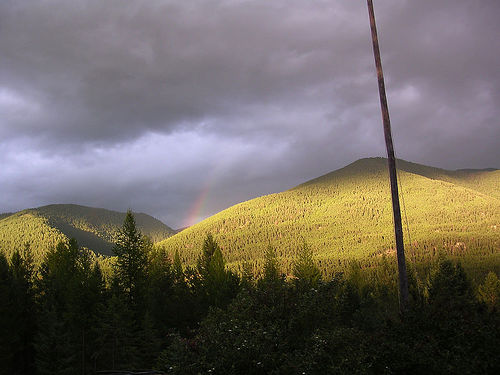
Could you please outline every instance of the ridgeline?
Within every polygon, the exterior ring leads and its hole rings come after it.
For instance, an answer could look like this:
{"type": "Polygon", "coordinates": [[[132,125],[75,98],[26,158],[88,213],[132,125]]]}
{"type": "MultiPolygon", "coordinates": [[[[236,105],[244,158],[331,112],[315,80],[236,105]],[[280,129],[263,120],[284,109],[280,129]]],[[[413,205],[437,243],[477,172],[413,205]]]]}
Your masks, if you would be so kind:
{"type": "MultiPolygon", "coordinates": [[[[112,255],[112,248],[118,236],[118,231],[122,224],[125,217],[125,213],[103,209],[69,204],[55,204],[36,208],[28,209],[12,214],[4,214],[0,221],[0,247],[8,257],[16,250],[21,250],[26,242],[30,244],[35,260],[38,263],[49,249],[55,247],[59,241],[67,242],[68,238],[75,238],[81,246],[91,249],[97,254],[112,255]]],[[[158,220],[148,215],[141,213],[134,213],[138,228],[154,242],[160,241],[172,235],[175,231],[158,220]]]]}
{"type": "MultiPolygon", "coordinates": [[[[270,245],[275,248],[286,273],[290,273],[293,261],[304,240],[312,249],[321,270],[326,274],[344,267],[354,259],[368,265],[377,263],[383,255],[394,256],[394,238],[387,163],[385,158],[368,158],[359,160],[343,168],[307,182],[285,192],[264,196],[235,205],[159,243],[169,254],[178,250],[182,260],[189,265],[195,263],[206,234],[211,233],[222,248],[229,265],[240,270],[245,262],[250,263],[254,270],[261,271],[266,248],[270,245]]],[[[495,264],[497,269],[500,263],[499,241],[500,219],[500,170],[466,170],[450,171],[399,160],[398,164],[407,257],[412,261],[419,262],[443,253],[452,256],[473,258],[479,269],[482,263],[495,264]],[[408,227],[411,240],[409,244],[408,227]]]]}

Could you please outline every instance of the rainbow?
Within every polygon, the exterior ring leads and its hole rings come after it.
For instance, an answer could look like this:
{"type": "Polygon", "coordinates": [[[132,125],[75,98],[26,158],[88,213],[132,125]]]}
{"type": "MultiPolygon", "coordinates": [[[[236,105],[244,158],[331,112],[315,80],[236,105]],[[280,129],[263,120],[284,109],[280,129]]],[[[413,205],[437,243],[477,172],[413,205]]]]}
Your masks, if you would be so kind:
{"type": "Polygon", "coordinates": [[[208,196],[212,186],[212,179],[209,179],[205,184],[205,185],[195,200],[188,213],[188,215],[184,223],[184,227],[188,227],[195,224],[199,221],[204,218],[203,216],[203,212],[205,208],[208,196]]]}

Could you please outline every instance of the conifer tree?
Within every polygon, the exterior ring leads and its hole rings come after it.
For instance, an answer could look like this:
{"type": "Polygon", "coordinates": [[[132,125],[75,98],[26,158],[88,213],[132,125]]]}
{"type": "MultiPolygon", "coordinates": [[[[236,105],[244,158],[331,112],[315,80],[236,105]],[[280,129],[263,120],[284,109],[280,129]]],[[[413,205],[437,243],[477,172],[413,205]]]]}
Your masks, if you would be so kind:
{"type": "Polygon", "coordinates": [[[36,361],[37,373],[41,375],[51,375],[55,374],[62,375],[72,375],[78,373],[77,368],[77,360],[73,343],[71,339],[70,332],[65,321],[60,316],[56,311],[54,306],[46,306],[42,316],[40,317],[38,334],[35,342],[36,350],[36,361]]]}
{"type": "Polygon", "coordinates": [[[87,370],[93,367],[92,359],[94,356],[98,333],[93,330],[93,325],[99,325],[102,318],[102,313],[104,305],[104,281],[98,265],[94,265],[89,251],[81,251],[78,258],[78,265],[76,277],[77,281],[74,289],[68,310],[68,315],[76,340],[76,345],[78,349],[78,360],[81,373],[87,373],[87,370]]]}
{"type": "Polygon", "coordinates": [[[151,330],[157,330],[160,335],[166,335],[169,328],[172,324],[172,319],[175,319],[172,315],[172,298],[174,291],[174,276],[171,261],[164,250],[159,250],[151,253],[151,259],[149,263],[149,276],[147,296],[147,313],[148,317],[143,319],[148,322],[147,327],[152,326],[151,330]]]}
{"type": "Polygon", "coordinates": [[[118,239],[114,246],[113,250],[117,258],[114,275],[118,286],[132,308],[137,310],[142,303],[144,303],[147,276],[148,256],[148,248],[144,238],[136,226],[135,219],[131,211],[128,210],[122,227],[119,233],[118,239]]]}
{"type": "Polygon", "coordinates": [[[207,304],[220,307],[226,304],[236,295],[239,284],[239,280],[237,276],[230,271],[226,269],[226,264],[221,249],[209,232],[204,242],[202,250],[202,255],[199,259],[198,264],[198,271],[201,277],[202,284],[207,304]]]}
{"type": "Polygon", "coordinates": [[[175,278],[176,281],[180,281],[182,279],[183,282],[184,276],[182,264],[178,250],[176,249],[174,254],[173,267],[173,274],[175,278]]]}
{"type": "Polygon", "coordinates": [[[250,262],[244,262],[242,266],[242,270],[241,283],[242,288],[249,289],[253,286],[254,280],[253,268],[250,262]]]}
{"type": "Polygon", "coordinates": [[[15,320],[14,325],[16,333],[15,337],[11,337],[11,346],[14,354],[14,373],[25,374],[29,374],[34,372],[34,348],[33,343],[36,332],[36,308],[34,298],[33,281],[34,267],[29,244],[26,244],[22,254],[18,251],[15,251],[11,258],[11,264],[12,284],[11,289],[14,312],[13,316],[15,320]]]}
{"type": "Polygon", "coordinates": [[[218,249],[220,252],[220,247],[214,239],[211,233],[208,233],[204,241],[202,249],[202,253],[201,257],[198,261],[198,270],[200,274],[205,278],[209,273],[210,264],[215,253],[218,249]]]}
{"type": "Polygon", "coordinates": [[[47,254],[40,268],[40,276],[36,285],[39,297],[38,301],[39,307],[38,332],[35,342],[36,352],[36,361],[38,372],[42,374],[59,373],[64,374],[79,373],[78,368],[77,353],[79,352],[77,336],[74,329],[75,325],[73,300],[79,283],[78,274],[78,244],[72,239],[67,243],[61,242],[47,254]]]}
{"type": "Polygon", "coordinates": [[[187,267],[184,271],[178,250],[174,252],[174,259],[172,269],[172,274],[174,280],[172,294],[169,301],[169,305],[170,313],[168,319],[171,326],[181,330],[185,329],[196,324],[204,313],[203,303],[205,303],[203,293],[201,279],[199,272],[191,267],[187,267]]]}
{"type": "Polygon", "coordinates": [[[295,283],[297,287],[304,288],[311,288],[316,287],[318,283],[321,278],[321,274],[317,266],[314,264],[312,251],[305,241],[304,241],[293,267],[293,274],[296,278],[295,283]]]}
{"type": "Polygon", "coordinates": [[[500,281],[497,276],[494,272],[489,272],[486,277],[485,282],[478,287],[479,300],[488,306],[489,311],[500,311],[500,281]]]}
{"type": "Polygon", "coordinates": [[[12,346],[12,340],[16,337],[15,324],[14,326],[15,307],[11,299],[12,275],[8,262],[4,254],[0,251],[0,335],[0,363],[5,369],[6,374],[14,371],[14,352],[12,346]]]}
{"type": "Polygon", "coordinates": [[[278,263],[275,249],[269,244],[265,252],[264,261],[263,278],[261,279],[261,283],[266,284],[274,284],[282,280],[280,276],[279,265],[278,263]]]}
{"type": "Polygon", "coordinates": [[[37,351],[37,364],[49,372],[56,369],[51,363],[54,357],[59,357],[58,371],[66,371],[64,366],[69,365],[74,373],[86,374],[93,366],[97,337],[93,327],[100,324],[103,302],[104,282],[99,267],[95,265],[92,254],[88,251],[79,249],[77,242],[73,239],[66,243],[59,243],[56,248],[48,253],[40,269],[40,279],[36,282],[39,294],[40,326],[36,341],[37,351]],[[58,332],[64,340],[64,346],[52,344],[58,332]]]}
{"type": "Polygon", "coordinates": [[[429,293],[429,301],[432,313],[438,318],[448,317],[442,321],[450,322],[452,318],[457,317],[461,318],[465,316],[473,309],[474,299],[472,288],[463,268],[459,263],[455,264],[448,260],[444,260],[438,264],[437,270],[434,274],[430,282],[429,293]]]}
{"type": "Polygon", "coordinates": [[[139,356],[140,346],[139,340],[140,322],[137,322],[133,312],[125,299],[117,291],[116,281],[112,287],[111,295],[107,301],[98,342],[99,347],[98,356],[98,363],[101,368],[122,369],[136,369],[140,362],[139,356]]]}

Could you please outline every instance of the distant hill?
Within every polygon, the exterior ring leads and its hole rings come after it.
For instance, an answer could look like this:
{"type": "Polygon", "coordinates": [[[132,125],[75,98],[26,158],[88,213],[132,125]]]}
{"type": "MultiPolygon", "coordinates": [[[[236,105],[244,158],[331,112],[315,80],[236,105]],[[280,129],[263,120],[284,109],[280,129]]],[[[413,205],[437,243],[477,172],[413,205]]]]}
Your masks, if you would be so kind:
{"type": "MultiPolygon", "coordinates": [[[[294,256],[304,240],[310,245],[322,269],[330,269],[354,259],[367,262],[378,259],[383,254],[393,255],[393,224],[387,161],[383,158],[370,158],[359,160],[343,168],[307,182],[285,192],[264,196],[235,205],[158,243],[171,253],[177,249],[185,263],[194,263],[199,255],[203,240],[208,232],[212,233],[223,249],[224,254],[229,263],[236,267],[246,261],[258,268],[262,265],[264,251],[269,244],[276,248],[282,263],[289,269],[294,256]]],[[[450,171],[399,160],[398,166],[402,192],[403,221],[408,221],[412,246],[407,243],[407,257],[418,259],[442,251],[452,254],[465,253],[477,256],[479,260],[494,257],[500,265],[500,170],[472,170],[450,171]]],[[[404,222],[405,239],[408,243],[407,226],[404,222]]]]}
{"type": "MultiPolygon", "coordinates": [[[[125,213],[102,209],[69,204],[55,204],[37,208],[27,209],[16,213],[0,215],[0,248],[9,255],[16,249],[22,249],[26,242],[30,243],[36,259],[39,260],[50,247],[55,246],[58,242],[72,237],[77,239],[80,246],[86,247],[97,253],[105,255],[112,255],[112,248],[125,217],[125,213]]],[[[158,220],[148,215],[141,213],[134,213],[137,224],[142,233],[148,236],[155,242],[161,241],[172,235],[175,231],[158,220]]]]}

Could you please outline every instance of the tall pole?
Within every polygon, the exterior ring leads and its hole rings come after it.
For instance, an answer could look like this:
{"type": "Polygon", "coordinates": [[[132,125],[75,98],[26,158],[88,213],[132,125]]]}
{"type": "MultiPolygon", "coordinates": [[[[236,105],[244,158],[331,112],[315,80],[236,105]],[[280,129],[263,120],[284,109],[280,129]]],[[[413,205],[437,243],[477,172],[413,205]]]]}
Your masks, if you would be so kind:
{"type": "Polygon", "coordinates": [[[387,150],[392,200],[395,233],[397,253],[399,280],[399,306],[402,313],[408,309],[408,283],[405,260],[404,250],[403,233],[400,208],[398,192],[396,165],[392,139],[389,112],[388,108],[381,60],[374,12],[372,0],[367,0],[371,29],[373,48],[377,73],[380,100],[383,122],[385,141],[387,150]]]}

